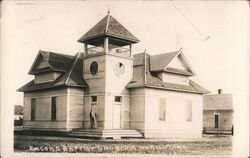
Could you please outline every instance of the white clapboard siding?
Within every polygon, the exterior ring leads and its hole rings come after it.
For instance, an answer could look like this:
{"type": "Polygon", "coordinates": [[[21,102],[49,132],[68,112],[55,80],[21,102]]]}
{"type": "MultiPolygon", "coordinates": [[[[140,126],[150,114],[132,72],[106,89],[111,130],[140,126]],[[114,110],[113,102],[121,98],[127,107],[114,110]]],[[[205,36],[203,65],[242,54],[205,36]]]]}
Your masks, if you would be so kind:
{"type": "Polygon", "coordinates": [[[131,117],[131,129],[142,129],[143,131],[145,124],[145,102],[144,89],[137,89],[139,90],[134,90],[132,91],[131,102],[130,108],[131,110],[130,119],[131,117]]]}

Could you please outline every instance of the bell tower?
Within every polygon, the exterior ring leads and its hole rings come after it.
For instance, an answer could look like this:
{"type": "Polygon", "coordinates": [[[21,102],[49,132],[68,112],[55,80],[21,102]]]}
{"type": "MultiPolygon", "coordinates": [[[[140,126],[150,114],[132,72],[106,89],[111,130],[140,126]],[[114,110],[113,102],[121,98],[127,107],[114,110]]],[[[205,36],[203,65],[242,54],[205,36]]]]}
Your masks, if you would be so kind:
{"type": "Polygon", "coordinates": [[[132,80],[133,74],[132,44],[138,43],[140,41],[130,32],[113,17],[109,13],[77,41],[84,44],[84,60],[83,77],[90,87],[85,98],[85,108],[86,114],[93,107],[97,112],[98,127],[102,129],[130,129],[130,98],[128,89],[126,89],[126,85],[132,80]],[[95,102],[90,98],[95,98],[95,102]]]}

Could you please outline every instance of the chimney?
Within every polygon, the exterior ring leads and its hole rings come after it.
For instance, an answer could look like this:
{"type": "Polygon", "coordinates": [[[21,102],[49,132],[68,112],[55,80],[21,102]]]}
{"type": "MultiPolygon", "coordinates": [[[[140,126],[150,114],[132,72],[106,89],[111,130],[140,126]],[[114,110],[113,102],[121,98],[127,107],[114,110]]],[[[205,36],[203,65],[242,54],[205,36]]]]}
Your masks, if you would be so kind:
{"type": "Polygon", "coordinates": [[[222,94],[222,89],[218,89],[218,94],[222,94]]]}

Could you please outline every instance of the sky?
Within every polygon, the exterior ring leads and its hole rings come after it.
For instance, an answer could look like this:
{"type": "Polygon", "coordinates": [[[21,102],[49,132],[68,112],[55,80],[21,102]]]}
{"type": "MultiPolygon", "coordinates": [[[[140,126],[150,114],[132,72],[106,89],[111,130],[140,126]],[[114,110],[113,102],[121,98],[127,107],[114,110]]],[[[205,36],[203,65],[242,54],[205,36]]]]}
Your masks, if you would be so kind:
{"type": "Polygon", "coordinates": [[[4,34],[2,38],[8,48],[5,53],[8,63],[3,65],[4,69],[9,63],[8,70],[12,70],[8,73],[11,77],[7,80],[13,80],[10,89],[12,96],[15,98],[12,104],[22,104],[22,93],[15,91],[21,86],[33,79],[33,76],[27,74],[39,50],[44,50],[73,55],[80,51],[83,51],[83,44],[77,42],[78,39],[107,14],[108,8],[114,17],[137,37],[142,41],[134,45],[133,54],[145,51],[149,54],[155,54],[169,52],[181,49],[197,75],[191,78],[213,93],[217,93],[217,89],[221,88],[226,93],[233,93],[232,82],[234,65],[233,62],[239,58],[237,55],[244,50],[241,39],[247,38],[245,33],[246,27],[242,26],[246,21],[246,16],[243,16],[247,6],[243,3],[223,2],[216,1],[212,2],[205,2],[197,1],[193,2],[175,1],[160,1],[156,2],[148,1],[128,2],[130,1],[116,2],[109,1],[93,2],[82,2],[78,1],[68,2],[42,2],[33,3],[29,1],[26,3],[18,1],[4,9],[7,13],[3,14],[3,18],[8,18],[3,25],[4,34]],[[210,39],[206,40],[207,36],[210,39]]]}
{"type": "MultiPolygon", "coordinates": [[[[80,51],[83,51],[83,44],[76,41],[107,14],[108,8],[114,17],[141,41],[137,44],[133,45],[133,54],[145,51],[151,55],[179,50],[181,47],[183,52],[196,74],[192,79],[207,89],[212,93],[217,93],[217,89],[222,88],[224,93],[233,93],[235,103],[247,104],[248,92],[249,67],[248,63],[249,41],[248,5],[246,1],[134,1],[66,1],[36,1],[14,1],[2,4],[1,39],[1,85],[2,101],[8,106],[18,104],[23,105],[23,94],[15,91],[20,87],[33,79],[33,76],[27,74],[39,50],[43,50],[73,55],[80,51]]],[[[241,110],[247,110],[246,106],[241,105],[241,110]]],[[[247,119],[238,117],[238,119],[247,119]]]]}

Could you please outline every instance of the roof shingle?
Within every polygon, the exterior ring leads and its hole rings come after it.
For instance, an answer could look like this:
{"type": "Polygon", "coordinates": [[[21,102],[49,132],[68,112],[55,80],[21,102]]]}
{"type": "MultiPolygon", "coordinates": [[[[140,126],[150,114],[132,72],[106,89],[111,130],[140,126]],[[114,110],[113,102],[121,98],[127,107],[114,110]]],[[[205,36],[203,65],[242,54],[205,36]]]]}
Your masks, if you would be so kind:
{"type": "Polygon", "coordinates": [[[84,43],[86,41],[93,39],[97,37],[106,36],[116,37],[119,38],[135,43],[139,42],[139,40],[130,32],[114,18],[110,15],[107,15],[92,28],[79,39],[78,42],[84,43]]]}
{"type": "MultiPolygon", "coordinates": [[[[141,53],[139,54],[135,54],[134,57],[136,62],[134,64],[134,74],[132,82],[131,82],[127,85],[127,89],[128,88],[149,87],[150,88],[164,89],[176,91],[180,91],[193,93],[197,93],[204,94],[210,92],[193,81],[191,80],[189,80],[189,85],[183,85],[170,83],[164,82],[157,76],[154,72],[150,71],[151,64],[150,60],[151,56],[145,53],[141,53]],[[136,74],[135,72],[136,69],[136,74]]],[[[158,55],[157,59],[159,57],[158,55]]]]}
{"type": "Polygon", "coordinates": [[[67,72],[70,68],[71,64],[74,59],[74,56],[73,56],[62,54],[46,51],[39,50],[37,59],[38,58],[44,58],[46,62],[47,62],[49,66],[48,68],[38,69],[36,67],[37,64],[39,64],[38,59],[34,61],[34,63],[31,68],[29,72],[29,74],[33,75],[39,73],[48,71],[52,71],[67,72]]]}
{"type": "MultiPolygon", "coordinates": [[[[62,73],[62,75],[58,77],[55,81],[43,83],[36,83],[35,85],[34,80],[33,80],[29,82],[17,90],[22,92],[31,91],[45,89],[53,88],[58,87],[66,86],[77,87],[86,87],[88,86],[83,77],[82,73],[83,73],[82,69],[83,61],[83,55],[82,53],[78,53],[75,57],[73,56],[66,56],[69,58],[73,57],[70,64],[67,60],[64,64],[63,61],[64,58],[65,60],[65,55],[58,54],[54,53],[52,53],[53,59],[54,60],[56,60],[57,59],[61,61],[56,63],[62,63],[64,66],[59,65],[61,64],[56,65],[59,67],[67,67],[67,72],[62,73]]],[[[50,54],[51,52],[47,52],[46,54],[48,58],[49,57],[51,56],[50,54]]]]}
{"type": "Polygon", "coordinates": [[[203,98],[204,106],[204,110],[232,110],[233,108],[232,98],[232,94],[214,94],[212,95],[204,95],[203,98]]]}

